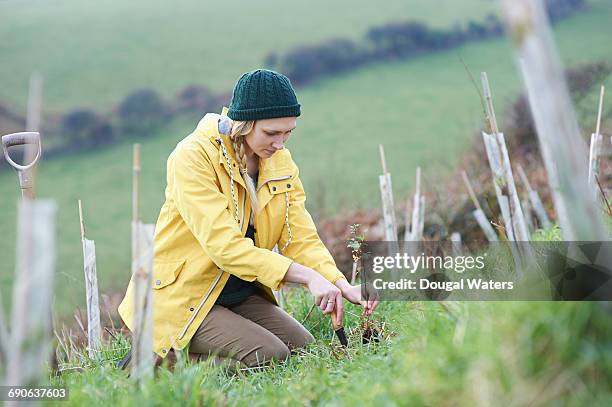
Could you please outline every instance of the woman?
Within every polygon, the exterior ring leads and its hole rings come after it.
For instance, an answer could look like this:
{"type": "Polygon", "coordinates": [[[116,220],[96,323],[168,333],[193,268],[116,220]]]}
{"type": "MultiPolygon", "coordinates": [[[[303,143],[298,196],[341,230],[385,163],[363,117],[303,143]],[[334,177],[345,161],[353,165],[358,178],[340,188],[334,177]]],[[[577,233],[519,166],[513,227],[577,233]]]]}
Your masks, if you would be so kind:
{"type": "MultiPolygon", "coordinates": [[[[179,143],[168,158],[166,198],[156,225],[153,291],[154,352],[163,358],[173,349],[189,348],[190,354],[219,357],[249,367],[261,365],[273,359],[285,360],[293,349],[301,347],[314,339],[307,330],[278,306],[272,291],[289,282],[306,285],[324,314],[332,313],[341,321],[343,298],[364,306],[366,314],[372,314],[378,301],[361,301],[361,287],[350,285],[336,266],[332,257],[319,238],[314,223],[305,208],[305,195],[298,174],[298,169],[284,145],[296,126],[296,119],[300,114],[300,105],[288,78],[274,71],[260,69],[243,74],[236,83],[230,107],[221,114],[206,114],[193,132],[179,143]]],[[[131,281],[118,312],[132,330],[133,304],[133,289],[131,281]]]]}

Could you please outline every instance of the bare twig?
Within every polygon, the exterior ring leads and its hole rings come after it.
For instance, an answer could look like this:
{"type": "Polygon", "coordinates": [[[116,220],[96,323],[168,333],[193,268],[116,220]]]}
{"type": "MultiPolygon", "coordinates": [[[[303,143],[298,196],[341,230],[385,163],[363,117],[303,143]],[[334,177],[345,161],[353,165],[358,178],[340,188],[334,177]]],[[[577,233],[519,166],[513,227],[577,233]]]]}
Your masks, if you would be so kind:
{"type": "Polygon", "coordinates": [[[310,309],[304,318],[301,322],[302,326],[310,316],[316,305],[317,304],[313,303],[310,309]]]}
{"type": "Polygon", "coordinates": [[[595,175],[595,179],[603,199],[606,204],[609,216],[612,216],[612,209],[610,204],[607,198],[597,175],[595,175]]]}

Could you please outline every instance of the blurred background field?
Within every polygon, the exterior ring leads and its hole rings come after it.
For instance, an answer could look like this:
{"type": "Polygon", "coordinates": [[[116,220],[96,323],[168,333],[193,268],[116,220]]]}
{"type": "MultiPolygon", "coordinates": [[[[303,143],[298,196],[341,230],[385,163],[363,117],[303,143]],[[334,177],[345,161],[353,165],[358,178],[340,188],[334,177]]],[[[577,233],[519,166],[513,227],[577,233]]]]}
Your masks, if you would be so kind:
{"type": "MultiPolygon", "coordinates": [[[[485,0],[454,1],[440,0],[431,2],[391,1],[382,6],[369,2],[321,2],[283,3],[268,1],[207,5],[192,0],[181,7],[162,2],[111,2],[88,4],[72,1],[54,2],[0,3],[0,38],[11,39],[0,42],[0,103],[19,113],[25,109],[30,72],[37,71],[44,77],[43,137],[45,116],[83,107],[107,113],[131,90],[148,86],[169,97],[188,84],[202,84],[217,92],[229,92],[240,73],[263,65],[267,54],[335,37],[358,38],[370,25],[414,19],[442,28],[499,13],[496,2],[485,0]]],[[[413,185],[415,167],[423,166],[425,185],[434,184],[451,172],[471,145],[483,119],[479,99],[459,58],[475,73],[488,71],[500,117],[521,90],[508,39],[500,38],[475,43],[405,61],[379,62],[298,88],[303,114],[288,145],[301,171],[308,198],[308,206],[313,213],[332,215],[347,209],[360,208],[381,211],[377,177],[381,170],[376,145],[384,143],[397,201],[405,198],[413,185]]],[[[123,292],[129,278],[131,175],[131,143],[142,142],[142,220],[153,223],[163,201],[166,158],[176,143],[193,129],[199,117],[181,114],[138,137],[119,133],[119,142],[90,151],[55,157],[42,162],[39,173],[39,196],[58,200],[58,252],[56,312],[68,316],[84,299],[81,250],[76,199],[83,199],[88,238],[96,240],[100,283],[102,292],[123,292]]],[[[566,66],[595,61],[612,61],[609,40],[612,34],[612,3],[604,0],[589,0],[586,9],[555,25],[556,40],[566,66]]],[[[14,267],[15,205],[19,192],[16,174],[4,168],[0,170],[0,254],[0,290],[7,306],[14,267]]],[[[590,134],[595,117],[583,123],[583,135],[590,134]]]]}
{"type": "MultiPolygon", "coordinates": [[[[132,143],[142,144],[141,210],[143,222],[154,222],[164,199],[166,159],[176,144],[190,132],[206,111],[221,111],[239,74],[257,67],[274,67],[271,56],[284,57],[296,49],[324,44],[346,45],[346,41],[364,45],[372,28],[413,21],[413,33],[426,28],[421,40],[440,39],[439,33],[469,33],[462,42],[406,55],[376,58],[299,84],[297,90],[303,113],[288,145],[297,164],[308,195],[307,205],[322,230],[338,227],[330,248],[346,248],[341,236],[358,217],[381,219],[378,143],[384,144],[398,212],[413,191],[416,166],[422,166],[428,216],[453,211],[464,224],[473,208],[457,175],[459,166],[469,171],[483,205],[492,186],[479,134],[484,119],[477,92],[464,68],[463,60],[478,81],[478,73],[487,70],[502,130],[506,129],[512,164],[521,163],[553,213],[544,168],[525,165],[539,158],[536,139],[528,113],[516,117],[521,85],[508,38],[488,31],[500,13],[498,0],[426,0],[280,2],[275,0],[219,2],[189,0],[175,3],[156,0],[90,2],[37,0],[28,2],[0,1],[0,134],[23,130],[30,75],[37,72],[44,79],[42,134],[46,155],[38,170],[38,196],[57,200],[57,268],[53,309],[62,338],[57,355],[64,373],[50,383],[70,387],[69,405],[298,405],[322,404],[331,405],[612,405],[612,352],[609,302],[382,302],[372,320],[380,331],[379,342],[362,343],[363,325],[359,307],[347,303],[344,323],[350,346],[343,352],[335,341],[329,319],[319,312],[307,313],[313,301],[308,291],[289,289],[285,308],[312,332],[316,341],[285,363],[233,376],[204,362],[160,371],[137,391],[124,372],[114,366],[129,350],[129,333],[120,327],[114,301],[121,298],[129,280],[132,162],[132,143]],[[85,294],[77,200],[82,199],[87,237],[96,241],[104,342],[100,360],[90,359],[72,314],[84,319],[85,294]],[[132,108],[147,105],[161,114],[125,125],[121,111],[132,94],[132,108]],[[188,90],[209,100],[206,109],[183,109],[188,90]],[[90,140],[92,123],[99,127],[95,139],[90,140]]],[[[546,0],[573,8],[554,24],[555,39],[566,69],[590,63],[578,80],[586,79],[575,102],[584,141],[594,130],[600,82],[612,90],[612,64],[612,48],[612,1],[606,0],[546,0]]],[[[15,263],[16,205],[19,194],[17,175],[0,160],[0,295],[5,309],[10,309],[15,263]]],[[[559,227],[534,232],[534,240],[560,240],[559,227]]],[[[608,141],[612,103],[605,104],[602,131],[608,141]]],[[[603,182],[612,185],[612,174],[603,182]]]]}
{"type": "Polygon", "coordinates": [[[127,2],[115,0],[92,4],[71,0],[49,2],[40,0],[28,2],[0,2],[0,38],[7,39],[0,43],[0,77],[5,78],[0,89],[0,100],[7,101],[21,109],[25,109],[30,72],[36,70],[45,76],[45,111],[58,111],[78,107],[109,108],[134,88],[152,86],[165,95],[174,94],[187,84],[203,83],[217,91],[231,90],[236,78],[243,72],[260,67],[265,56],[272,51],[283,52],[292,46],[340,37],[355,38],[360,36],[372,25],[401,20],[419,20],[438,27],[445,27],[472,19],[478,20],[497,9],[494,2],[486,0],[462,0],[460,5],[455,0],[413,1],[389,0],[382,5],[365,0],[332,2],[320,0],[304,2],[280,2],[276,0],[219,2],[189,0],[176,4],[160,0],[127,2]]]}

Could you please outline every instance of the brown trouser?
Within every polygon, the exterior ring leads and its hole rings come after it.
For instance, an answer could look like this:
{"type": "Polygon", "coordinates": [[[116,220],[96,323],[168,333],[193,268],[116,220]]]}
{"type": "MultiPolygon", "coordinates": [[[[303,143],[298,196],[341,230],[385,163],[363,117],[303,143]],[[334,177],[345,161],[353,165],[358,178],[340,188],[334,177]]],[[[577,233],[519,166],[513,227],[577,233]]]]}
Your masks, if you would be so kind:
{"type": "Polygon", "coordinates": [[[273,359],[278,360],[286,360],[290,355],[291,350],[302,347],[315,339],[302,325],[283,310],[258,294],[253,294],[240,304],[229,307],[214,305],[191,339],[189,350],[190,355],[199,354],[202,359],[214,354],[217,362],[238,362],[241,367],[250,367],[261,366],[273,359]]]}

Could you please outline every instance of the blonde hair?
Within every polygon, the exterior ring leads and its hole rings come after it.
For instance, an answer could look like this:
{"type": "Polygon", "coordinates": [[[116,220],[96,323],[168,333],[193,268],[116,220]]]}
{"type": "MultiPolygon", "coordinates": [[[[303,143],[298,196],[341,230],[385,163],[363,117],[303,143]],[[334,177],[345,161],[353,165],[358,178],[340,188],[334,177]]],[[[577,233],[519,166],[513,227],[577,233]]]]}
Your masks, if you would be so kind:
{"type": "MultiPolygon", "coordinates": [[[[248,173],[247,166],[246,150],[244,145],[245,141],[244,138],[253,131],[255,121],[231,121],[231,128],[229,137],[237,159],[240,171],[246,184],[249,197],[251,204],[251,214],[257,213],[258,207],[259,208],[255,183],[248,173]]],[[[230,175],[230,182],[232,198],[234,202],[235,216],[236,222],[240,223],[238,216],[238,206],[236,197],[234,191],[234,177],[230,162],[229,156],[221,137],[217,141],[227,162],[230,175]]],[[[285,190],[285,224],[287,229],[288,239],[280,250],[281,255],[285,250],[291,243],[293,238],[289,220],[289,192],[285,190]]],[[[250,223],[255,217],[251,216],[250,223]]]]}
{"type": "Polygon", "coordinates": [[[257,213],[258,209],[257,191],[256,189],[255,182],[248,173],[245,141],[245,137],[253,131],[254,127],[255,121],[232,121],[231,130],[229,135],[238,163],[240,172],[245,181],[250,201],[251,202],[252,214],[257,213]]]}

